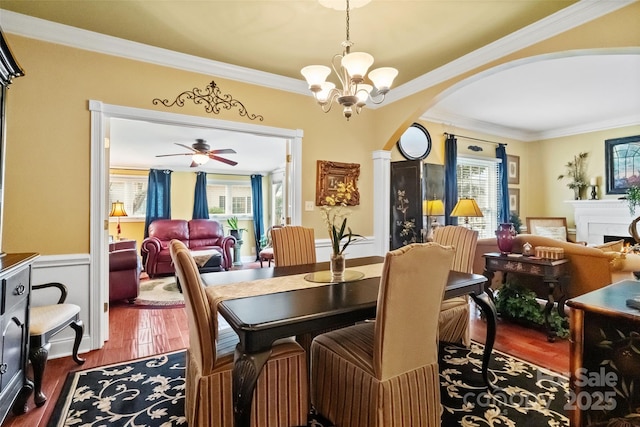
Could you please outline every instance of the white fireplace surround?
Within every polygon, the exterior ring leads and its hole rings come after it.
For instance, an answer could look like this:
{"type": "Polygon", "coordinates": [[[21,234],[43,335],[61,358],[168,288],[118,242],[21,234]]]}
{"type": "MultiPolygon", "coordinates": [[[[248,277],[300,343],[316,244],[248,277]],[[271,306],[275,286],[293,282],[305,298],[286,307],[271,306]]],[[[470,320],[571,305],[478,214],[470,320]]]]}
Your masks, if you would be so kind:
{"type": "Polygon", "coordinates": [[[574,218],[576,226],[576,241],[585,241],[589,244],[600,244],[604,243],[604,235],[631,237],[629,230],[629,226],[633,219],[640,214],[639,210],[636,216],[631,216],[626,200],[612,199],[606,199],[604,200],[578,200],[565,202],[572,205],[574,209],[574,218]]]}

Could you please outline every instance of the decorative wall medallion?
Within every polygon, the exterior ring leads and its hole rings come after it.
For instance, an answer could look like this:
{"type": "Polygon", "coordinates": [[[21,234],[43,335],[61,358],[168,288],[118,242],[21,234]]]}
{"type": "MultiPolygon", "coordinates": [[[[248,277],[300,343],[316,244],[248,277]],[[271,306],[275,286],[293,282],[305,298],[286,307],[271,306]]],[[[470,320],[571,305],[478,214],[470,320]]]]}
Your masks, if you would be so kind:
{"type": "Polygon", "coordinates": [[[260,121],[264,120],[262,115],[249,114],[242,102],[235,99],[229,94],[222,94],[219,88],[213,80],[204,90],[195,87],[192,91],[185,91],[179,94],[172,103],[167,99],[154,98],[152,102],[155,105],[161,104],[167,107],[176,106],[183,107],[186,100],[193,100],[194,104],[203,104],[207,113],[219,114],[222,108],[228,110],[237,107],[240,116],[244,116],[252,120],[258,119],[260,121]]]}

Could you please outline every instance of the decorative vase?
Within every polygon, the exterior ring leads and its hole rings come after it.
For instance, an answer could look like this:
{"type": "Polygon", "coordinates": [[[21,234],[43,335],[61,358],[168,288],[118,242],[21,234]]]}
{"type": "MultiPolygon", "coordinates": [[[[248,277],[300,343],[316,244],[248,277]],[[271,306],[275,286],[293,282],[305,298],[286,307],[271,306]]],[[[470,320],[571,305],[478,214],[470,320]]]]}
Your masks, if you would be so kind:
{"type": "Polygon", "coordinates": [[[330,270],[332,278],[332,281],[339,282],[343,280],[344,276],[345,267],[346,261],[344,254],[332,254],[330,260],[330,270]]]}
{"type": "Polygon", "coordinates": [[[579,200],[581,199],[580,194],[580,188],[578,187],[574,187],[574,198],[575,200],[579,200]]]}
{"type": "Polygon", "coordinates": [[[513,246],[513,240],[516,234],[515,228],[513,227],[513,223],[501,223],[495,233],[497,238],[497,244],[502,254],[507,254],[511,253],[513,246]]]}

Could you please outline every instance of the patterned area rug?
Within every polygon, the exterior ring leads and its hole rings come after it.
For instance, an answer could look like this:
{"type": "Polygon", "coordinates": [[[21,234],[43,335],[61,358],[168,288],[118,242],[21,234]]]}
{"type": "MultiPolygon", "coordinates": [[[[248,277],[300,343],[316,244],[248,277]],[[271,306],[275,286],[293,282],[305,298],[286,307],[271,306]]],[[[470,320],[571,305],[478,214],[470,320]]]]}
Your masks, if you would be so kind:
{"type": "Polygon", "coordinates": [[[135,305],[147,308],[158,307],[177,307],[184,306],[184,299],[183,295],[177,288],[175,276],[153,279],[140,280],[140,290],[139,295],[135,301],[135,305]]]}
{"type": "MultiPolygon", "coordinates": [[[[442,411],[442,426],[484,427],[489,426],[552,426],[568,426],[569,422],[563,408],[567,401],[568,391],[568,379],[546,370],[494,350],[490,370],[491,381],[498,387],[496,391],[490,392],[478,385],[469,384],[472,378],[479,379],[483,347],[474,344],[471,349],[443,345],[440,350],[441,358],[440,368],[442,411]]],[[[187,425],[184,416],[184,352],[180,351],[116,365],[98,367],[69,374],[47,427],[57,427],[73,425],[100,425],[121,426],[130,425],[171,427],[187,425]]],[[[308,427],[329,427],[330,423],[318,416],[310,415],[308,427]]]]}

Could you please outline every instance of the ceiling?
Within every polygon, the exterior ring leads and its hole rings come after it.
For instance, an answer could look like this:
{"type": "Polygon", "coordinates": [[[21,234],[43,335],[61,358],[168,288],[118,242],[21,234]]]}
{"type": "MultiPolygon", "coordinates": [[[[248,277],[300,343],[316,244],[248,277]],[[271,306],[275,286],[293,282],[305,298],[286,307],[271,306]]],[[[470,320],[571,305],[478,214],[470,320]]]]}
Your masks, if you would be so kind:
{"type": "MultiPolygon", "coordinates": [[[[11,11],[89,31],[232,65],[237,75],[256,70],[289,80],[294,91],[307,89],[299,72],[304,65],[317,64],[329,65],[332,56],[341,51],[340,42],[345,39],[345,12],[321,6],[317,0],[246,0],[178,1],[0,0],[0,21],[4,30],[35,38],[37,19],[22,26],[5,24],[11,11]]],[[[475,77],[449,90],[422,118],[462,128],[527,141],[624,125],[640,123],[640,48],[601,55],[555,57],[513,64],[475,77]]],[[[355,44],[353,50],[369,51],[375,58],[374,66],[392,66],[400,69],[387,103],[421,89],[428,80],[461,69],[461,58],[476,61],[483,55],[490,61],[493,46],[506,40],[522,43],[531,33],[540,34],[538,41],[634,1],[602,2],[556,0],[520,1],[371,0],[367,5],[350,11],[350,38],[355,44]],[[555,28],[559,21],[566,28],[555,28]]],[[[201,129],[160,129],[149,123],[123,123],[117,123],[112,133],[112,157],[119,167],[136,167],[153,160],[155,166],[172,167],[170,159],[187,163],[183,157],[162,158],[162,166],[155,155],[182,151],[175,142],[189,145],[197,138],[207,139],[214,149],[234,147],[239,153],[233,160],[245,159],[243,150],[262,153],[258,163],[238,165],[234,170],[268,170],[263,151],[254,150],[249,144],[240,149],[234,136],[201,129]]],[[[274,162],[282,164],[284,148],[275,149],[279,158],[274,162]]],[[[90,33],[77,33],[75,38],[81,43],[90,33]]],[[[257,142],[283,147],[283,141],[257,142]]],[[[222,166],[220,162],[210,162],[204,167],[222,166]]]]}

